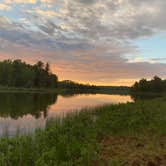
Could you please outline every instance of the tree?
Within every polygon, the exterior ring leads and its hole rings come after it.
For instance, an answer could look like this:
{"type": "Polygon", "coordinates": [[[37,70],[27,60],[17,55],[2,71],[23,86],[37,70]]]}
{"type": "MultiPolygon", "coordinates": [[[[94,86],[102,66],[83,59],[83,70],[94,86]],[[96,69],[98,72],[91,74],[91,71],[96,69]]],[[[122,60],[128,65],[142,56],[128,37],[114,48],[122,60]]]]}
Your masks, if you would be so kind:
{"type": "Polygon", "coordinates": [[[39,70],[43,70],[44,68],[44,63],[40,61],[38,61],[37,64],[36,64],[39,70]]]}
{"type": "Polygon", "coordinates": [[[166,91],[166,80],[163,80],[157,76],[155,76],[152,80],[148,81],[146,79],[142,79],[138,82],[137,82],[132,86],[131,91],[136,92],[159,92],[166,91]]]}
{"type": "Polygon", "coordinates": [[[148,91],[148,87],[149,89],[148,85],[148,81],[145,79],[141,79],[139,83],[139,89],[142,91],[148,91]]]}
{"type": "Polygon", "coordinates": [[[162,79],[157,76],[155,76],[151,82],[152,86],[152,89],[157,92],[158,92],[162,91],[164,86],[163,85],[162,79]]]}
{"type": "Polygon", "coordinates": [[[57,81],[58,79],[56,75],[51,73],[50,71],[50,67],[48,63],[47,62],[46,67],[43,62],[40,61],[38,62],[34,65],[27,64],[18,59],[13,61],[9,60],[6,60],[2,62],[0,62],[0,85],[3,86],[23,87],[32,87],[43,88],[56,87],[57,85],[57,81]]]}
{"type": "Polygon", "coordinates": [[[50,73],[50,66],[48,62],[46,64],[45,71],[48,73],[50,73]]]}

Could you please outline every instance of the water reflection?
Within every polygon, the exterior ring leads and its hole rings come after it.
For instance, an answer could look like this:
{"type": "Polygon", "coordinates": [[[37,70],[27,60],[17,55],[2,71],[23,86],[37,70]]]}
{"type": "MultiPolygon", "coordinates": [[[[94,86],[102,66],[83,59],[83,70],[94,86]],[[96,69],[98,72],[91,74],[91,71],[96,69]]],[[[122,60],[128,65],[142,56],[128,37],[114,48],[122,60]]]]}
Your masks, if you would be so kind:
{"type": "Polygon", "coordinates": [[[12,119],[16,119],[20,117],[22,117],[26,115],[31,115],[35,117],[35,118],[39,118],[43,112],[44,118],[45,116],[46,118],[49,105],[56,103],[57,97],[57,95],[55,94],[49,94],[29,93],[0,93],[0,117],[11,117],[12,119]]]}
{"type": "Polygon", "coordinates": [[[71,112],[74,110],[79,110],[85,107],[93,107],[98,105],[109,104],[124,103],[133,101],[130,96],[112,95],[86,95],[76,95],[58,96],[55,94],[44,94],[34,93],[30,94],[20,93],[0,93],[0,136],[12,136],[18,134],[24,134],[33,133],[36,128],[44,128],[46,121],[50,118],[58,116],[64,116],[64,114],[71,112]]]}
{"type": "Polygon", "coordinates": [[[70,97],[67,98],[62,96],[58,96],[58,98],[57,103],[51,106],[50,105],[50,109],[48,117],[57,116],[64,116],[64,114],[77,110],[80,110],[81,108],[92,107],[98,106],[106,104],[115,104],[122,103],[133,102],[132,98],[128,95],[113,95],[95,94],[97,95],[91,94],[84,94],[80,95],[77,95],[70,97]]]}

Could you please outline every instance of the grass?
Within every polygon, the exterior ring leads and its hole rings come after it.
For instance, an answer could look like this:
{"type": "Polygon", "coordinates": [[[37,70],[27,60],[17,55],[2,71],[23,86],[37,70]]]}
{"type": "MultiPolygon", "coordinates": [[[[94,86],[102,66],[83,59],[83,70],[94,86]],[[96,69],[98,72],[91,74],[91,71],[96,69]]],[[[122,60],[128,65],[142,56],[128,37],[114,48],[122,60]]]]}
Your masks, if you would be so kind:
{"type": "Polygon", "coordinates": [[[166,165],[166,97],[156,99],[140,101],[136,101],[136,103],[132,103],[115,105],[108,105],[91,109],[82,110],[80,113],[70,114],[63,119],[53,119],[47,122],[46,128],[44,131],[40,130],[36,131],[34,135],[10,138],[1,138],[0,143],[0,165],[5,166],[34,166],[82,166],[86,165],[91,166],[91,165],[126,166],[153,166],[166,165]]]}

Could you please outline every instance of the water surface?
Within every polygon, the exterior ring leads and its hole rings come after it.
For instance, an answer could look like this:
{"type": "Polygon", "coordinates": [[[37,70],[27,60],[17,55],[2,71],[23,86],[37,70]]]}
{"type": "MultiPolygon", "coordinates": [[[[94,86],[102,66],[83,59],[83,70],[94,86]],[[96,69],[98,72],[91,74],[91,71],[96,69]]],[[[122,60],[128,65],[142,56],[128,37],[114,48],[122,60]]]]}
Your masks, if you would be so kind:
{"type": "Polygon", "coordinates": [[[68,113],[87,107],[93,107],[102,105],[107,104],[113,104],[124,103],[133,101],[131,97],[126,95],[115,95],[91,94],[89,95],[85,94],[69,96],[64,96],[53,94],[48,94],[30,93],[32,94],[24,93],[0,93],[0,136],[13,136],[19,134],[25,135],[26,134],[32,133],[38,128],[44,128],[48,119],[55,117],[61,117],[68,113]]]}

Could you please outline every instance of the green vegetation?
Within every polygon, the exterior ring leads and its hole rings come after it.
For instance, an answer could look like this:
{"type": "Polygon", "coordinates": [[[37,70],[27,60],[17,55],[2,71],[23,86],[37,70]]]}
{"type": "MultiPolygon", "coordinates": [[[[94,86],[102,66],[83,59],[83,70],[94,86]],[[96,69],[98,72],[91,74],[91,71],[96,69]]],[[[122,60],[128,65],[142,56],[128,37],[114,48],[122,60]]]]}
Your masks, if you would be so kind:
{"type": "Polygon", "coordinates": [[[129,94],[130,90],[130,88],[126,86],[98,86],[87,84],[83,84],[75,82],[69,80],[66,80],[58,82],[58,87],[59,89],[63,89],[64,91],[64,93],[69,94],[76,94],[80,93],[79,94],[83,93],[86,94],[84,93],[97,94],[129,94]]]}
{"type": "Polygon", "coordinates": [[[34,88],[56,88],[57,86],[57,81],[58,79],[56,75],[51,73],[50,70],[49,64],[44,65],[44,63],[40,61],[38,62],[34,65],[30,65],[25,63],[20,60],[16,60],[12,61],[10,60],[6,60],[2,62],[0,62],[0,85],[3,86],[8,87],[34,88]]]}
{"type": "Polygon", "coordinates": [[[166,165],[166,108],[166,97],[150,100],[143,100],[145,101],[138,100],[134,103],[115,105],[110,105],[94,108],[96,109],[87,109],[83,110],[79,113],[69,115],[63,119],[53,119],[48,122],[45,131],[37,130],[33,136],[26,136],[10,138],[1,138],[0,143],[0,165],[5,166],[15,166],[19,165],[24,166],[34,165],[39,166],[58,166],[91,165],[130,166],[153,166],[166,165]]]}
{"type": "Polygon", "coordinates": [[[39,93],[43,92],[45,93],[50,92],[62,94],[66,95],[69,95],[85,93],[97,94],[95,93],[104,94],[114,94],[112,93],[128,94],[129,92],[129,87],[122,87],[102,86],[98,86],[87,84],[83,84],[68,80],[60,81],[58,83],[58,77],[50,71],[50,66],[47,62],[47,65],[40,61],[33,65],[28,64],[18,59],[16,60],[5,60],[1,62],[0,63],[0,92],[35,92],[39,93]]]}
{"type": "Polygon", "coordinates": [[[97,89],[97,86],[87,84],[83,84],[79,83],[69,80],[66,80],[58,82],[58,87],[62,89],[69,89],[73,90],[71,89],[77,90],[77,89],[81,90],[82,88],[82,90],[93,89],[91,90],[96,89],[97,89]]]}
{"type": "Polygon", "coordinates": [[[152,80],[148,81],[146,79],[142,79],[138,82],[135,83],[131,89],[132,92],[142,92],[147,93],[145,92],[156,93],[160,93],[164,91],[165,93],[166,91],[166,80],[163,80],[157,76],[155,76],[152,80]]]}
{"type": "Polygon", "coordinates": [[[98,89],[100,89],[96,86],[87,84],[83,84],[79,83],[69,80],[65,80],[63,81],[59,81],[58,84],[58,88],[59,90],[63,90],[64,91],[60,94],[64,95],[68,95],[69,96],[77,94],[87,94],[85,93],[92,94],[96,94],[98,89]]]}
{"type": "MultiPolygon", "coordinates": [[[[10,138],[6,137],[0,139],[0,166],[50,166],[72,166],[90,165],[130,166],[153,166],[166,165],[166,97],[161,97],[156,99],[144,100],[139,100],[143,97],[138,97],[137,93],[150,94],[160,93],[166,91],[166,81],[156,76],[150,81],[143,79],[135,83],[131,89],[132,95],[136,102],[116,105],[108,105],[91,109],[88,108],[74,114],[70,114],[62,119],[52,119],[48,121],[45,129],[36,131],[33,135],[25,136],[18,136],[10,138]]],[[[0,104],[1,106],[0,117],[10,117],[16,119],[21,116],[30,114],[38,118],[42,113],[46,118],[48,107],[58,99],[56,93],[66,96],[81,93],[121,93],[128,94],[130,87],[120,87],[100,86],[86,85],[67,80],[59,82],[57,76],[51,73],[48,62],[45,66],[41,61],[34,65],[30,65],[20,60],[7,60],[0,63],[0,91],[5,93],[0,96],[0,104]],[[21,90],[24,93],[15,93],[21,90]],[[27,94],[24,92],[32,92],[27,94]],[[9,91],[13,93],[6,93],[9,91]],[[54,93],[49,94],[50,91],[54,93]],[[34,92],[40,92],[40,94],[34,92]]],[[[145,95],[146,98],[150,96],[145,95]]]]}

